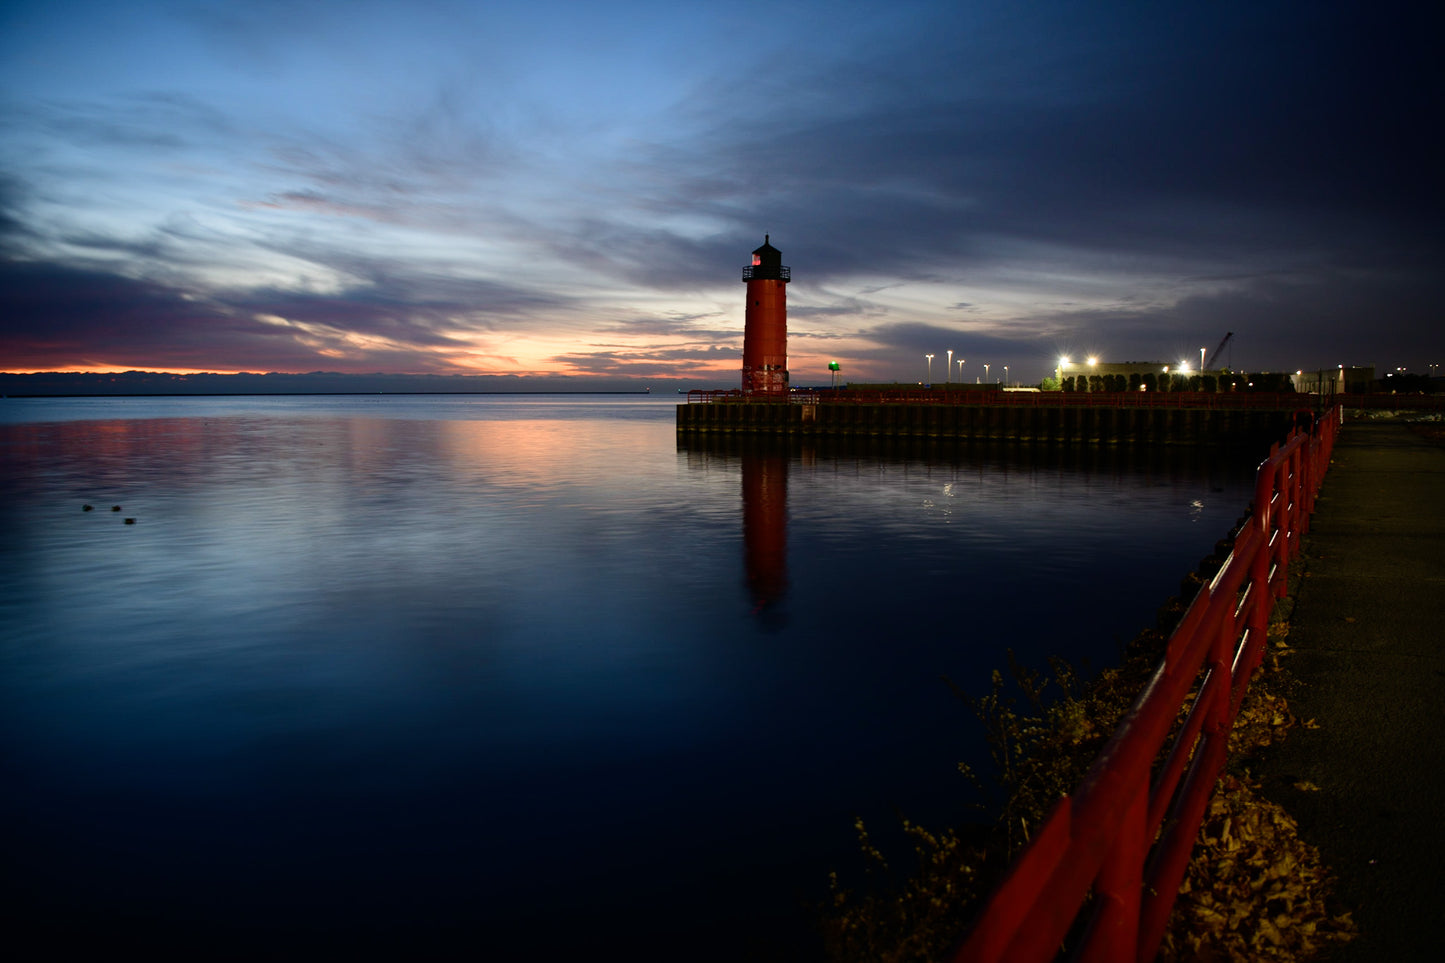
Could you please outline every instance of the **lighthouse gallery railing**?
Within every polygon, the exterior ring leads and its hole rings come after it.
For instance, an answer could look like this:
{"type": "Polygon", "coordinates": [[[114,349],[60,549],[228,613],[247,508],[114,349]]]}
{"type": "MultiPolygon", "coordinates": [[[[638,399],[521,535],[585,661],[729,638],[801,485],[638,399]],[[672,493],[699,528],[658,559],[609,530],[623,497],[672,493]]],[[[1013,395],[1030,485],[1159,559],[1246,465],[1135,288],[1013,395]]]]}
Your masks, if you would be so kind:
{"type": "Polygon", "coordinates": [[[1252,672],[1260,664],[1272,605],[1285,591],[1288,562],[1298,553],[1343,414],[1338,405],[1303,430],[1294,430],[1283,446],[1275,445],[1258,470],[1253,511],[1222,568],[1195,598],[1168,641],[1165,658],[1074,794],[1059,801],[988,901],[952,959],[957,962],[1053,960],[1067,936],[1087,913],[1076,959],[1150,961],[1157,952],[1205,810],[1225,760],[1229,734],[1252,672]],[[1187,697],[1197,689],[1195,703],[1171,743],[1169,736],[1187,697]]]}

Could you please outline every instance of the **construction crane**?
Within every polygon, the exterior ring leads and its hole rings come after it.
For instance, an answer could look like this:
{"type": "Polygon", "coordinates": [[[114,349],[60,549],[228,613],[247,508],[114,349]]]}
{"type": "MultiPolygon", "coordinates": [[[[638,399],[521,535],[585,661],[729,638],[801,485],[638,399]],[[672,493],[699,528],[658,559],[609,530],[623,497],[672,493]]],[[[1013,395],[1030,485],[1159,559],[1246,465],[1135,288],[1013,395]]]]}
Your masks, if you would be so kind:
{"type": "Polygon", "coordinates": [[[1225,347],[1233,337],[1233,332],[1227,332],[1224,337],[1214,351],[1203,370],[1209,370],[1217,368],[1219,358],[1225,347]]]}

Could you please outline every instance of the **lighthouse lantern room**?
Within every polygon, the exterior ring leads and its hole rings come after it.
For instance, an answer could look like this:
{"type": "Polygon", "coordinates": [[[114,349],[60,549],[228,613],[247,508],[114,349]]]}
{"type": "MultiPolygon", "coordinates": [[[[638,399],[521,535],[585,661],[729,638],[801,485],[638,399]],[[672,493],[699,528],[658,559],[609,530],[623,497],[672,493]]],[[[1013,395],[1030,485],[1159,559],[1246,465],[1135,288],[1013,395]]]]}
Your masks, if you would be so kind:
{"type": "Polygon", "coordinates": [[[781,252],[769,244],[769,236],[765,235],[765,243],[752,252],[752,263],[743,269],[742,279],[747,285],[744,349],[741,387],[745,395],[786,397],[788,390],[786,308],[785,286],[790,280],[790,268],[781,264],[781,252]]]}

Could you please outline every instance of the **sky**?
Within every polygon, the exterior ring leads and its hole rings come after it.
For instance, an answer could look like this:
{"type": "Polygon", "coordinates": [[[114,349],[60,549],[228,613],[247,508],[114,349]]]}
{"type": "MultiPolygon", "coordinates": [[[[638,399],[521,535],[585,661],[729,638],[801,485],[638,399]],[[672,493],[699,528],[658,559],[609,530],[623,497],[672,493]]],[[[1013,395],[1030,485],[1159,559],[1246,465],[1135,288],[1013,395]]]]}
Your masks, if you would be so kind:
{"type": "Polygon", "coordinates": [[[1426,4],[1299,2],[686,2],[391,2],[304,0],[12,0],[0,6],[0,371],[312,372],[493,375],[734,386],[740,373],[744,310],[741,270],[767,233],[788,266],[789,361],[794,384],[828,384],[831,360],[850,381],[940,381],[951,350],[950,378],[1038,382],[1063,354],[1112,361],[1188,361],[1234,332],[1221,361],[1249,371],[1365,365],[1422,372],[1445,359],[1445,191],[1442,187],[1440,24],[1426,4]]]}

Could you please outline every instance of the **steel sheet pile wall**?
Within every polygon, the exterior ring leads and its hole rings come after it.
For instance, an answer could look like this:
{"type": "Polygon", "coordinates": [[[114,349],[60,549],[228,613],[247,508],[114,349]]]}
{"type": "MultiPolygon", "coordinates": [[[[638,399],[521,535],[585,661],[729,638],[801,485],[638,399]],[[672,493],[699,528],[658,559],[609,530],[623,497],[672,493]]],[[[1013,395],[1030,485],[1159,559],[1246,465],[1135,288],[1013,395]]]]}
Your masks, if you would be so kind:
{"type": "Polygon", "coordinates": [[[1292,412],[1283,408],[1125,407],[1029,404],[807,403],[728,401],[677,406],[677,429],[681,432],[757,432],[781,434],[883,436],[1029,442],[1100,444],[1235,444],[1261,447],[1284,434],[1291,422],[1292,412]]]}

